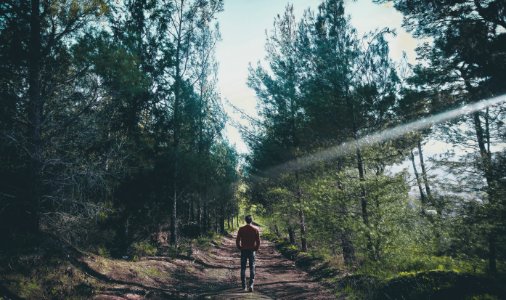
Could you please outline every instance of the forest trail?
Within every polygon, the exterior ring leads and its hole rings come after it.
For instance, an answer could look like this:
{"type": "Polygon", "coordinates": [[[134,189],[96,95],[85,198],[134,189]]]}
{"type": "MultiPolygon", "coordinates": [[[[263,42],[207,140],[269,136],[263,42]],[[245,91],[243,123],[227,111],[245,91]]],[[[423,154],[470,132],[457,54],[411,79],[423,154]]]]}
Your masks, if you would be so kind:
{"type": "MultiPolygon", "coordinates": [[[[333,295],[317,282],[312,281],[308,274],[296,268],[293,261],[286,259],[275,249],[274,244],[269,241],[263,240],[256,259],[255,291],[251,294],[240,290],[240,253],[235,246],[235,234],[223,237],[221,241],[206,250],[195,250],[192,256],[195,260],[174,259],[152,258],[137,262],[138,266],[125,268],[126,274],[119,269],[109,272],[106,276],[116,278],[116,286],[110,286],[101,293],[96,295],[93,299],[108,299],[112,300],[129,299],[245,299],[336,299],[333,295]],[[136,272],[131,271],[141,268],[136,272]],[[157,275],[155,279],[152,275],[157,275]]],[[[89,260],[90,267],[100,269],[89,260]]]]}
{"type": "MultiPolygon", "coordinates": [[[[294,262],[283,257],[275,248],[273,243],[269,241],[263,240],[260,249],[257,254],[256,259],[255,291],[253,294],[240,291],[240,253],[235,246],[235,235],[224,237],[221,244],[210,251],[208,263],[218,268],[225,268],[233,271],[233,278],[236,283],[234,287],[205,295],[201,295],[202,298],[215,299],[335,299],[335,297],[318,283],[312,281],[308,274],[296,268],[294,262]]],[[[250,274],[247,269],[247,276],[250,274]]]]}

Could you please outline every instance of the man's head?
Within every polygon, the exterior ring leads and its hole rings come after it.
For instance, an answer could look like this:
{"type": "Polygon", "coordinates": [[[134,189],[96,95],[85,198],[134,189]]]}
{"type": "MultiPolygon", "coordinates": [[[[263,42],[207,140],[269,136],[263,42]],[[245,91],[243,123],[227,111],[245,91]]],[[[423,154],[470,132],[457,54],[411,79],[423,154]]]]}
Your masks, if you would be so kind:
{"type": "Polygon", "coordinates": [[[251,215],[247,215],[246,217],[245,215],[245,220],[247,224],[251,224],[252,222],[252,216],[251,215]]]}

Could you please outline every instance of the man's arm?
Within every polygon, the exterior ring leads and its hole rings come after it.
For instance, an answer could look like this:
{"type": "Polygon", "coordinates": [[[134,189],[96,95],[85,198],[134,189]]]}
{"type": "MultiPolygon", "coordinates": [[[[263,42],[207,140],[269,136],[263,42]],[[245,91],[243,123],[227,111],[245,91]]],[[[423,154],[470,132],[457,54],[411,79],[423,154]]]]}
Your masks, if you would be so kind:
{"type": "Polygon", "coordinates": [[[241,249],[241,243],[240,245],[241,236],[240,238],[241,233],[241,229],[240,228],[237,234],[236,241],[236,245],[238,249],[241,249]]]}
{"type": "Polygon", "coordinates": [[[255,242],[255,251],[259,251],[258,250],[260,246],[260,243],[259,232],[257,229],[256,233],[255,242]]]}

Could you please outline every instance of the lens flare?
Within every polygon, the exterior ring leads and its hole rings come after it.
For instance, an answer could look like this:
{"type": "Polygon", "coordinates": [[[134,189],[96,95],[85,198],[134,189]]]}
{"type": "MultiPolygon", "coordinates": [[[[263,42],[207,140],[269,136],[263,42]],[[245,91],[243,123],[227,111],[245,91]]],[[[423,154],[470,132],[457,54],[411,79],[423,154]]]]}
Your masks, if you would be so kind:
{"type": "Polygon", "coordinates": [[[409,123],[401,125],[365,136],[357,140],[353,140],[320,151],[288,162],[269,169],[266,174],[270,176],[284,172],[293,172],[305,169],[317,163],[328,161],[351,153],[362,147],[398,138],[410,132],[416,131],[430,127],[436,124],[451,120],[463,115],[469,114],[478,111],[482,110],[488,107],[503,104],[506,100],[506,95],[502,95],[493,98],[482,100],[476,103],[470,104],[445,112],[431,116],[409,123]]]}

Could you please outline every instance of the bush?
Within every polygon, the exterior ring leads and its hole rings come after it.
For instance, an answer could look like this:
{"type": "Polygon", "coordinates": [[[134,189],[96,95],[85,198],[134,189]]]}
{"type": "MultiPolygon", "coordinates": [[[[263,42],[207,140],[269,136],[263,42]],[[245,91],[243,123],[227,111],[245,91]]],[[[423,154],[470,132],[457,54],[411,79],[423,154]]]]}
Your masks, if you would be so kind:
{"type": "Polygon", "coordinates": [[[502,299],[500,295],[506,295],[505,287],[501,286],[495,279],[469,274],[462,274],[455,272],[433,271],[411,274],[405,274],[394,278],[385,283],[382,287],[378,289],[376,294],[375,299],[454,299],[502,299]]]}
{"type": "Polygon", "coordinates": [[[141,241],[139,242],[135,242],[130,246],[128,251],[130,256],[136,259],[140,257],[147,256],[152,256],[156,254],[157,250],[156,246],[155,246],[150,243],[146,241],[141,241]]]}
{"type": "Polygon", "coordinates": [[[293,260],[298,256],[299,251],[296,245],[291,244],[288,240],[284,239],[282,240],[278,240],[276,243],[276,247],[278,251],[286,257],[293,260]]]}
{"type": "Polygon", "coordinates": [[[34,299],[38,297],[43,293],[43,289],[39,282],[38,282],[33,279],[24,279],[19,283],[20,296],[24,298],[34,299]]]}
{"type": "Polygon", "coordinates": [[[197,247],[202,249],[205,250],[209,249],[213,244],[216,245],[220,245],[221,241],[220,235],[213,231],[209,231],[206,235],[202,235],[197,238],[196,243],[197,247]]]}
{"type": "Polygon", "coordinates": [[[343,294],[345,294],[345,298],[354,299],[369,299],[374,298],[376,290],[381,287],[382,283],[380,279],[374,276],[362,274],[352,275],[346,276],[338,280],[337,285],[337,290],[343,294]]]}
{"type": "Polygon", "coordinates": [[[110,258],[111,256],[110,251],[104,246],[98,246],[97,253],[98,255],[103,257],[110,258]]]}

